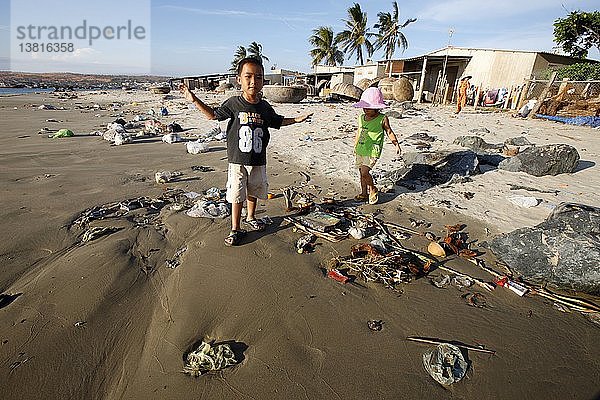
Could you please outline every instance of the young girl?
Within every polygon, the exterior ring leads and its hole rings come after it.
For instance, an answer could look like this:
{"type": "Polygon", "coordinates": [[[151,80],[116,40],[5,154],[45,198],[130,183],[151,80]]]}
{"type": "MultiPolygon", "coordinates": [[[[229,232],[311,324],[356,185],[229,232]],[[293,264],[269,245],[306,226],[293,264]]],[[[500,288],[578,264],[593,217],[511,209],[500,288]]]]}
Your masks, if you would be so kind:
{"type": "Polygon", "coordinates": [[[368,201],[370,205],[378,203],[378,191],[374,184],[370,171],[380,157],[384,140],[384,130],[400,155],[401,150],[396,137],[390,126],[388,118],[378,110],[386,107],[381,90],[378,88],[370,87],[364,91],[359,102],[352,106],[363,109],[364,114],[359,117],[359,126],[355,141],[356,166],[358,167],[360,175],[361,193],[354,197],[359,201],[368,201]]]}

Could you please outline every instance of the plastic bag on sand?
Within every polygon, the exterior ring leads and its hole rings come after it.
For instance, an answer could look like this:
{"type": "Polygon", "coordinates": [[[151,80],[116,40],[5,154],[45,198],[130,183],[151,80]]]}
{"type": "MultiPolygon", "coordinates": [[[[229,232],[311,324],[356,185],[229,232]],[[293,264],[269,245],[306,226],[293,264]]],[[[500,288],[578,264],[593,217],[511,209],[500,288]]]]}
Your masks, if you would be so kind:
{"type": "Polygon", "coordinates": [[[115,137],[115,136],[117,133],[117,131],[113,129],[108,129],[108,130],[104,132],[102,136],[103,138],[104,139],[108,141],[114,141],[115,137]]]}
{"type": "Polygon", "coordinates": [[[186,144],[187,152],[191,154],[195,154],[204,153],[209,151],[209,145],[206,143],[198,141],[193,141],[191,142],[187,142],[186,144]]]}
{"type": "Polygon", "coordinates": [[[465,360],[459,348],[452,344],[440,344],[436,347],[429,350],[423,354],[423,362],[425,370],[439,383],[443,385],[450,385],[461,380],[465,375],[468,368],[468,364],[465,360]]]}
{"type": "Polygon", "coordinates": [[[190,209],[186,211],[186,215],[193,217],[216,218],[224,218],[230,216],[230,210],[229,205],[225,202],[216,202],[210,201],[200,200],[190,209]]]}
{"type": "Polygon", "coordinates": [[[70,137],[74,136],[74,135],[72,131],[68,129],[61,129],[55,133],[52,137],[53,138],[57,138],[70,137]]]}
{"type": "Polygon", "coordinates": [[[199,376],[207,372],[220,370],[233,365],[237,364],[234,353],[228,344],[218,344],[220,345],[210,344],[203,341],[198,347],[198,348],[192,351],[185,356],[185,364],[183,370],[184,373],[189,374],[195,377],[199,376]]]}
{"type": "Polygon", "coordinates": [[[179,134],[175,133],[171,133],[163,135],[162,140],[163,142],[171,144],[174,143],[182,141],[182,140],[179,134]]]}

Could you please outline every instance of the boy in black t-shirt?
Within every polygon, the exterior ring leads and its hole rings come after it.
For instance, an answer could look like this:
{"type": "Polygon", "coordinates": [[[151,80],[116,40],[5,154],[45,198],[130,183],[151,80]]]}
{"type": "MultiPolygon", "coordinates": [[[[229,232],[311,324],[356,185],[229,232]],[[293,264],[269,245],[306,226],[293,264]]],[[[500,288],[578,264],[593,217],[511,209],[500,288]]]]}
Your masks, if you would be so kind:
{"type": "Polygon", "coordinates": [[[231,232],[225,239],[225,244],[229,246],[238,245],[245,231],[240,229],[241,213],[244,200],[247,205],[247,213],[246,224],[253,230],[264,230],[264,225],[254,217],[258,199],[267,199],[268,185],[266,171],[266,149],[270,136],[268,128],[278,129],[283,126],[305,121],[313,113],[293,118],[286,118],[276,113],[268,102],[261,99],[260,92],[263,86],[264,70],[261,62],[257,58],[249,57],[240,61],[237,70],[237,78],[242,90],[242,95],[229,98],[219,107],[214,109],[201,101],[184,84],[179,87],[187,100],[193,102],[196,106],[208,119],[222,121],[229,118],[227,129],[228,176],[227,187],[227,200],[232,203],[231,232]]]}

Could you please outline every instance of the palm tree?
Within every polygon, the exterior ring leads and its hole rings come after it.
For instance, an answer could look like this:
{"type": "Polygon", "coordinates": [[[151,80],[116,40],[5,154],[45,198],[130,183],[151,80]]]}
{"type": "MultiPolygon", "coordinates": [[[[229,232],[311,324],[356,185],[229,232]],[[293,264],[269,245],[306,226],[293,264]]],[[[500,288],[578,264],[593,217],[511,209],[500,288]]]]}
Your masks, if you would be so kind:
{"type": "Polygon", "coordinates": [[[373,54],[374,49],[373,45],[368,38],[374,34],[368,32],[369,28],[367,26],[367,14],[361,11],[360,3],[353,3],[355,4],[348,9],[348,20],[342,20],[345,24],[347,29],[341,32],[336,35],[335,42],[343,45],[343,51],[347,53],[350,58],[355,52],[358,60],[362,66],[363,63],[363,46],[366,50],[368,58],[373,54]]]}
{"type": "MultiPolygon", "coordinates": [[[[408,47],[408,42],[405,36],[400,30],[418,19],[414,18],[408,18],[403,24],[399,24],[399,15],[397,2],[393,0],[393,11],[391,14],[388,12],[379,12],[378,15],[379,22],[373,26],[379,32],[376,35],[377,39],[375,43],[375,49],[377,50],[384,47],[385,57],[389,63],[398,45],[401,48],[403,53],[408,47]]],[[[391,75],[391,67],[390,69],[390,77],[391,75]]]]}
{"type": "Polygon", "coordinates": [[[262,45],[254,41],[248,46],[248,56],[250,57],[254,57],[261,61],[269,61],[269,58],[263,54],[262,53],[262,45]]]}
{"type": "Polygon", "coordinates": [[[375,24],[374,28],[378,29],[377,38],[375,45],[376,50],[385,47],[385,58],[390,59],[393,55],[398,45],[401,48],[403,53],[408,47],[408,42],[401,30],[411,23],[416,21],[416,18],[408,18],[403,24],[399,24],[399,14],[397,2],[395,1],[392,3],[393,9],[392,15],[388,12],[382,12],[378,13],[379,23],[375,24]]]}
{"type": "Polygon", "coordinates": [[[237,68],[240,61],[243,59],[247,57],[247,49],[243,46],[238,46],[238,47],[234,55],[234,58],[232,62],[231,61],[231,66],[230,71],[235,72],[237,72],[237,68]]]}
{"type": "Polygon", "coordinates": [[[322,26],[313,30],[313,34],[309,39],[309,43],[315,47],[310,52],[313,67],[323,61],[324,61],[325,65],[334,66],[343,64],[344,58],[344,54],[338,48],[332,28],[322,26]]]}

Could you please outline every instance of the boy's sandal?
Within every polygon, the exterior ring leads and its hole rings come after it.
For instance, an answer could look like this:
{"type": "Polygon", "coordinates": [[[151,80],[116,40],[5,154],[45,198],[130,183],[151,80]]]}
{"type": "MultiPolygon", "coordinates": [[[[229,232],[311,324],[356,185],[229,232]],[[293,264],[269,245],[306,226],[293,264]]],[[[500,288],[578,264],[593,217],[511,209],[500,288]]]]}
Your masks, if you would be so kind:
{"type": "Polygon", "coordinates": [[[231,231],[228,236],[224,239],[224,244],[227,246],[238,246],[240,243],[245,233],[245,231],[238,230],[236,231],[231,231]]]}
{"type": "Polygon", "coordinates": [[[374,192],[369,195],[369,203],[370,205],[374,205],[378,203],[378,192],[374,192]]]}
{"type": "Polygon", "coordinates": [[[261,220],[255,219],[251,219],[253,220],[245,220],[244,222],[251,230],[256,231],[261,231],[265,230],[265,225],[261,220]]]}
{"type": "Polygon", "coordinates": [[[366,201],[368,200],[368,196],[367,195],[359,194],[354,197],[354,200],[359,201],[366,201]]]}

